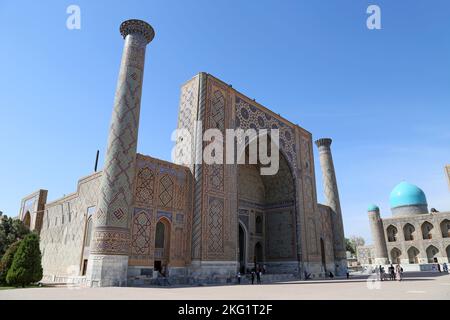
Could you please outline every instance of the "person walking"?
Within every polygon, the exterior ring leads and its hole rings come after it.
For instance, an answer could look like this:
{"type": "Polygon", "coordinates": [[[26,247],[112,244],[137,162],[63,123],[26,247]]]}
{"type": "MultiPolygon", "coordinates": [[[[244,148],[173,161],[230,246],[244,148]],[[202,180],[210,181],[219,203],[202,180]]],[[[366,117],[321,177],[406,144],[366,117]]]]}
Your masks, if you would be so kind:
{"type": "Polygon", "coordinates": [[[401,281],[401,268],[400,264],[397,264],[395,271],[396,279],[397,281],[401,281]]]}
{"type": "Polygon", "coordinates": [[[253,270],[251,273],[251,278],[252,286],[254,283],[255,277],[255,273],[253,270]]]}
{"type": "Polygon", "coordinates": [[[241,284],[241,274],[239,271],[236,276],[237,276],[238,284],[241,284]]]}
{"type": "Polygon", "coordinates": [[[442,272],[441,267],[439,263],[437,263],[437,268],[440,273],[442,272]]]}
{"type": "Polygon", "coordinates": [[[258,270],[256,273],[257,281],[258,284],[261,284],[261,271],[258,270]]]}
{"type": "Polygon", "coordinates": [[[448,273],[448,267],[447,263],[444,262],[443,265],[443,271],[448,273]]]}
{"type": "Polygon", "coordinates": [[[393,280],[395,280],[395,269],[392,263],[389,268],[389,273],[391,282],[393,280]]]}

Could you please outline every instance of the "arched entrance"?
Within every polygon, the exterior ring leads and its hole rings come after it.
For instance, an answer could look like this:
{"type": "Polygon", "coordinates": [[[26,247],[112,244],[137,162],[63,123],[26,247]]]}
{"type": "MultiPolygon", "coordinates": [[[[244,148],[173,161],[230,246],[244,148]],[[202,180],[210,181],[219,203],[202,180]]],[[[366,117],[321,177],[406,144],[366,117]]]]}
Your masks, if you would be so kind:
{"type": "Polygon", "coordinates": [[[246,270],[246,249],[247,245],[246,236],[246,232],[240,222],[239,224],[239,269],[242,274],[244,274],[246,270]]]}
{"type": "Polygon", "coordinates": [[[23,222],[25,226],[29,229],[30,229],[31,221],[31,216],[29,212],[27,211],[23,219],[23,222]]]}
{"type": "Polygon", "coordinates": [[[391,263],[395,264],[399,264],[400,262],[401,251],[397,248],[393,248],[391,251],[391,263]]]}
{"type": "Polygon", "coordinates": [[[387,229],[388,242],[396,242],[397,240],[397,235],[398,231],[396,227],[392,225],[389,225],[387,229]]]}
{"type": "Polygon", "coordinates": [[[405,241],[413,241],[415,238],[415,229],[413,225],[409,223],[407,223],[403,228],[404,235],[405,241]]]}
{"type": "Polygon", "coordinates": [[[155,271],[159,271],[164,277],[166,274],[167,268],[169,264],[170,250],[170,222],[165,218],[161,218],[156,225],[155,236],[155,246],[154,263],[154,267],[155,271]]]}
{"type": "Polygon", "coordinates": [[[450,220],[446,219],[440,223],[440,227],[443,239],[444,238],[449,238],[450,236],[450,220]]]}
{"type": "Polygon", "coordinates": [[[249,147],[245,151],[245,164],[238,164],[238,206],[239,212],[249,212],[249,221],[254,221],[249,227],[248,233],[254,237],[250,238],[249,246],[254,246],[254,252],[253,261],[246,261],[261,265],[266,265],[268,273],[281,273],[290,272],[290,266],[293,272],[298,266],[296,247],[295,189],[294,178],[289,164],[282,152],[279,153],[279,171],[273,175],[261,175],[261,168],[264,167],[261,163],[249,164],[249,147]]]}
{"type": "Polygon", "coordinates": [[[426,250],[427,255],[428,263],[436,263],[437,261],[437,256],[439,252],[439,251],[435,246],[431,245],[426,249],[426,250]]]}
{"type": "Polygon", "coordinates": [[[257,242],[255,245],[255,255],[254,260],[255,266],[256,268],[258,264],[261,268],[262,267],[264,263],[263,254],[263,250],[262,246],[260,242],[257,242]]]}
{"type": "Polygon", "coordinates": [[[421,227],[423,239],[425,240],[428,239],[432,239],[432,233],[433,225],[427,221],[423,223],[421,227]]]}
{"type": "Polygon", "coordinates": [[[326,272],[326,264],[325,247],[323,238],[320,238],[320,242],[321,256],[321,260],[322,264],[323,272],[326,272]]]}
{"type": "Polygon", "coordinates": [[[447,259],[450,264],[450,244],[448,247],[447,245],[446,251],[447,259]]]}
{"type": "Polygon", "coordinates": [[[411,264],[418,264],[419,262],[419,250],[415,247],[412,247],[407,250],[409,262],[411,264]]]}

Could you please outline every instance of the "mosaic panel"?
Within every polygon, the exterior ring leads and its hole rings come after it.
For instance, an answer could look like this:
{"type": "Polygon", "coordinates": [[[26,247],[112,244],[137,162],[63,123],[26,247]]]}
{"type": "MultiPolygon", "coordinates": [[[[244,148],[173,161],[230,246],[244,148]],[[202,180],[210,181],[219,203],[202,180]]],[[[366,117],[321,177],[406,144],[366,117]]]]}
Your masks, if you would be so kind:
{"type": "Polygon", "coordinates": [[[224,200],[216,197],[211,197],[209,200],[209,209],[207,217],[208,229],[208,240],[207,244],[208,248],[208,252],[210,255],[219,254],[223,253],[224,249],[223,234],[224,220],[224,200]]]}
{"type": "Polygon", "coordinates": [[[173,205],[173,200],[174,184],[172,179],[169,175],[165,174],[160,178],[159,191],[159,205],[162,207],[172,207],[173,205]]]}
{"type": "Polygon", "coordinates": [[[143,167],[145,168],[140,168],[137,177],[136,189],[135,196],[136,202],[141,203],[145,205],[150,205],[153,203],[154,191],[154,184],[155,176],[154,171],[147,167],[143,167]]]}
{"type": "Polygon", "coordinates": [[[151,209],[143,209],[135,208],[134,211],[132,226],[132,235],[130,264],[148,265],[150,262],[150,255],[152,243],[151,230],[152,220],[151,209]]]}
{"type": "Polygon", "coordinates": [[[236,113],[235,126],[244,130],[251,129],[259,130],[260,129],[278,129],[280,134],[280,148],[283,152],[294,170],[294,175],[296,175],[297,164],[296,163],[296,152],[294,132],[292,128],[272,115],[249,103],[237,96],[236,95],[235,101],[236,113]]]}

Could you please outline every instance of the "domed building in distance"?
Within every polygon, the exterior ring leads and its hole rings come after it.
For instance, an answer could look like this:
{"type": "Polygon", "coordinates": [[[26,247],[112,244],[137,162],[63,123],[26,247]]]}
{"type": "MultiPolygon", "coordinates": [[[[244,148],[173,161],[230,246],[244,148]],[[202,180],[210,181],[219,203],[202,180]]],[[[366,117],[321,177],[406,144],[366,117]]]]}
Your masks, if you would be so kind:
{"type": "Polygon", "coordinates": [[[381,218],[379,206],[373,204],[367,207],[373,242],[373,246],[358,247],[358,260],[363,265],[384,265],[394,263],[404,265],[405,270],[430,270],[435,263],[450,263],[450,211],[440,212],[434,209],[429,210],[426,196],[423,190],[413,184],[403,181],[392,189],[389,200],[392,216],[388,218],[381,218]]]}

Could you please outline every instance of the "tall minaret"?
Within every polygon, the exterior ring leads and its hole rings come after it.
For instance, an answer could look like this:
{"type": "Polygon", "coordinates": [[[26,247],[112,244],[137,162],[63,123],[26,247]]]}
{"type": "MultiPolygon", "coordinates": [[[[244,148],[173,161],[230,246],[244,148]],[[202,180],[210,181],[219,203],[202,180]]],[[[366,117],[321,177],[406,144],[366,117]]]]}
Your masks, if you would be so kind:
{"type": "Polygon", "coordinates": [[[388,253],[387,248],[384,232],[382,220],[380,216],[380,212],[378,206],[371,205],[368,209],[369,220],[374,247],[375,251],[375,255],[373,263],[377,265],[384,265],[389,263],[388,253]]]}
{"type": "Polygon", "coordinates": [[[105,161],[101,182],[99,198],[96,212],[94,216],[94,228],[91,243],[87,274],[87,286],[125,286],[127,282],[128,261],[130,249],[130,235],[132,191],[136,154],[145,56],[146,45],[151,42],[154,37],[154,29],[147,23],[140,20],[127,20],[120,25],[120,32],[125,41],[118,80],[116,90],[105,161]]]}
{"type": "Polygon", "coordinates": [[[335,171],[330,147],[333,139],[327,138],[323,138],[315,141],[315,143],[319,149],[319,154],[323,180],[323,187],[325,195],[326,203],[333,211],[332,219],[334,246],[334,254],[335,264],[337,265],[336,272],[339,275],[345,275],[347,268],[346,253],[345,244],[343,223],[339,197],[335,171]]]}

